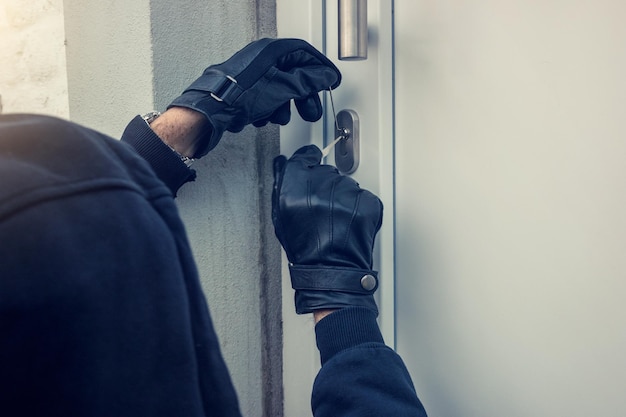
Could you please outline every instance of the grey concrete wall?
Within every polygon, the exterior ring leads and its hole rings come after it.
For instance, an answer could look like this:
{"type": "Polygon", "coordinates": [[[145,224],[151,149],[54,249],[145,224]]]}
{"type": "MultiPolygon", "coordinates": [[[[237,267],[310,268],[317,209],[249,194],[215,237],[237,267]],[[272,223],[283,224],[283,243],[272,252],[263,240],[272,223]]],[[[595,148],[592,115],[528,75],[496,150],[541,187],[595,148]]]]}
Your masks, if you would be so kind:
{"type": "Polygon", "coordinates": [[[64,0],[64,7],[67,53],[67,66],[70,112],[70,119],[116,137],[120,135],[128,121],[138,113],[152,110],[153,104],[152,60],[151,45],[149,0],[137,0],[130,2],[118,0],[107,1],[87,0],[64,0]]]}
{"type": "MultiPolygon", "coordinates": [[[[226,134],[215,150],[194,164],[198,175],[195,183],[186,185],[179,193],[177,201],[189,235],[222,349],[239,395],[242,411],[247,416],[282,416],[282,330],[281,323],[280,248],[274,237],[270,214],[271,160],[279,151],[278,129],[274,127],[255,129],[250,127],[238,134],[226,134]]],[[[68,43],[68,71],[71,118],[117,136],[131,117],[154,108],[161,111],[210,64],[221,62],[249,42],[259,37],[275,35],[275,8],[273,0],[178,1],[152,0],[98,2],[94,0],[65,0],[68,43]]]]}

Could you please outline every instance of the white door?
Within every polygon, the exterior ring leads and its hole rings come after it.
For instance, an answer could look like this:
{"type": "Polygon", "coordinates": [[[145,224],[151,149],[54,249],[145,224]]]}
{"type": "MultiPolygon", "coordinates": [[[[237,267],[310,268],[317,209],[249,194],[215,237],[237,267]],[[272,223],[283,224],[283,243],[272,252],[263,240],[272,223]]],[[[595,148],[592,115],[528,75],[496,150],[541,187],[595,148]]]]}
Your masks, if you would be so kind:
{"type": "MultiPolygon", "coordinates": [[[[369,9],[379,16],[370,22],[370,42],[376,61],[374,70],[367,62],[341,64],[345,81],[334,97],[338,108],[364,106],[362,112],[370,115],[364,95],[375,85],[378,97],[373,109],[388,109],[389,82],[393,80],[393,120],[383,111],[375,130],[379,135],[360,156],[370,159],[355,174],[363,186],[383,195],[387,207],[381,252],[393,250],[391,266],[383,258],[379,267],[383,278],[395,277],[395,284],[383,290],[383,326],[388,344],[394,345],[407,364],[421,398],[431,416],[622,416],[626,403],[622,390],[626,383],[626,317],[623,301],[626,296],[626,143],[626,24],[626,3],[615,0],[580,1],[474,0],[394,0],[393,27],[385,23],[393,2],[369,0],[369,9]],[[361,74],[375,72],[373,79],[349,72],[356,67],[361,74]],[[394,132],[394,142],[381,139],[394,132]],[[387,72],[392,57],[394,72],[387,72]]],[[[285,377],[286,415],[307,415],[311,379],[316,370],[311,321],[285,326],[285,377]],[[302,350],[294,340],[309,347],[309,359],[303,372],[302,350]]],[[[298,2],[279,0],[279,35],[309,38],[333,59],[336,1],[298,2]]],[[[304,127],[293,125],[281,133],[285,152],[310,141],[322,145],[324,126],[304,127]]],[[[285,320],[293,309],[290,289],[285,287],[285,320]]]]}
{"type": "MultiPolygon", "coordinates": [[[[347,109],[352,110],[358,115],[360,131],[360,161],[356,171],[350,175],[364,187],[377,194],[386,206],[383,225],[377,237],[374,264],[379,273],[379,289],[376,294],[379,311],[379,322],[385,338],[393,347],[394,339],[394,314],[393,159],[393,105],[392,10],[389,1],[371,0],[367,1],[370,38],[367,61],[338,61],[338,1],[306,1],[277,0],[278,31],[279,37],[296,37],[305,39],[324,52],[341,70],[343,77],[341,85],[332,95],[336,112],[347,109]]],[[[284,381],[285,415],[310,416],[310,397],[312,381],[319,368],[318,352],[315,346],[312,317],[295,317],[293,299],[288,272],[285,266],[283,273],[284,381]]],[[[325,118],[313,125],[299,121],[297,117],[287,126],[281,128],[281,153],[290,155],[301,146],[312,143],[322,148],[334,139],[334,122],[329,94],[325,93],[325,118]]],[[[334,164],[335,155],[333,151],[327,158],[326,163],[334,164]]]]}
{"type": "Polygon", "coordinates": [[[626,80],[626,2],[609,0],[581,1],[475,0],[395,0],[396,185],[396,297],[397,350],[405,358],[430,416],[454,417],[575,416],[624,416],[626,408],[626,306],[626,80]]]}

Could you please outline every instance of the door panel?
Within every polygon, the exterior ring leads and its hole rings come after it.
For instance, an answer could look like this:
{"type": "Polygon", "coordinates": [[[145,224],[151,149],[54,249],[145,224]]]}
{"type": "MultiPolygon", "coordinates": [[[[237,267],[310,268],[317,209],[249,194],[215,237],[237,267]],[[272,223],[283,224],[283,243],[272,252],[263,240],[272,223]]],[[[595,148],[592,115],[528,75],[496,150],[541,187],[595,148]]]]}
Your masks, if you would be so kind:
{"type": "Polygon", "coordinates": [[[625,3],[606,0],[587,2],[509,0],[453,1],[395,0],[396,115],[396,299],[397,349],[408,365],[425,406],[431,416],[622,416],[626,403],[622,390],[626,382],[626,319],[623,302],[626,292],[626,259],[623,249],[626,238],[626,125],[624,121],[626,97],[625,3]]]}
{"type": "MultiPolygon", "coordinates": [[[[336,111],[347,109],[355,111],[358,115],[360,127],[360,162],[355,172],[350,175],[363,187],[377,194],[385,206],[383,224],[377,236],[374,260],[374,268],[379,271],[379,288],[376,293],[379,310],[379,323],[387,344],[394,346],[394,285],[393,232],[394,218],[393,201],[394,197],[393,178],[393,112],[392,17],[391,2],[368,0],[368,55],[366,60],[356,61],[338,60],[338,13],[337,1],[326,1],[324,10],[325,22],[325,52],[336,64],[342,73],[342,85],[332,94],[336,111]]],[[[329,98],[327,93],[325,119],[325,145],[335,138],[335,127],[329,98]]],[[[335,165],[335,147],[325,162],[335,165]]]]}

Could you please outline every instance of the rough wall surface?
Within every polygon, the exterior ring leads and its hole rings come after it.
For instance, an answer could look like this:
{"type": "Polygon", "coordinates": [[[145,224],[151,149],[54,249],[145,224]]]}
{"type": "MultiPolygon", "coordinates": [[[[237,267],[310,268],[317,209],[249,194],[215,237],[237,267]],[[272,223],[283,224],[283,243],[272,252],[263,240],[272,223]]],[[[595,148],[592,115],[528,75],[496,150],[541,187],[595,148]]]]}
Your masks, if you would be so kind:
{"type": "MultiPolygon", "coordinates": [[[[278,155],[278,131],[276,127],[256,129],[250,127],[237,134],[226,133],[217,148],[195,165],[198,175],[197,182],[182,189],[177,201],[186,222],[217,331],[220,336],[224,354],[239,394],[242,410],[245,416],[278,415],[282,410],[282,372],[280,309],[280,253],[271,228],[270,207],[272,157],[278,155]]],[[[222,62],[246,44],[259,37],[275,35],[275,13],[273,3],[265,1],[231,0],[204,2],[185,0],[174,3],[164,0],[151,0],[155,104],[161,110],[201,73],[210,64],[222,62]]]]}
{"type": "Polygon", "coordinates": [[[105,2],[92,0],[64,0],[64,7],[67,48],[67,55],[70,108],[70,116],[73,121],[86,125],[115,137],[119,137],[128,121],[138,113],[153,110],[152,80],[151,44],[148,0],[138,0],[130,2],[115,0],[105,2]]]}
{"type": "Polygon", "coordinates": [[[0,5],[0,112],[26,112],[52,114],[61,117],[68,117],[68,98],[64,35],[63,0],[34,0],[27,2],[20,0],[3,0],[0,5]]]}

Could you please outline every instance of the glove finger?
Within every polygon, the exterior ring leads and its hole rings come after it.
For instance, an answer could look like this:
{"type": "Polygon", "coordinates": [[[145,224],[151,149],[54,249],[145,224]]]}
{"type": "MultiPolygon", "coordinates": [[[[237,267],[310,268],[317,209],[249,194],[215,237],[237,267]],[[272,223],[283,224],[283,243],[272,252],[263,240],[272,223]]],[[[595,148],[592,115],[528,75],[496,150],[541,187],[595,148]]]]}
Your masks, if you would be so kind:
{"type": "Polygon", "coordinates": [[[287,158],[282,155],[277,156],[279,157],[274,158],[273,163],[273,167],[274,185],[276,186],[279,181],[282,177],[283,171],[284,173],[284,168],[287,162],[287,158]]]}
{"type": "Polygon", "coordinates": [[[249,88],[261,78],[273,65],[280,71],[288,72],[296,68],[323,67],[328,70],[329,84],[323,87],[327,89],[330,84],[334,89],[340,84],[341,74],[335,65],[327,58],[306,41],[298,39],[271,39],[265,38],[251,43],[235,54],[227,61],[214,67],[235,78],[241,89],[245,90],[249,88]]]}
{"type": "Polygon", "coordinates": [[[287,157],[280,155],[273,160],[273,171],[274,181],[272,195],[272,222],[274,226],[276,236],[277,236],[282,245],[284,240],[282,230],[282,224],[280,220],[280,191],[287,161],[287,157]]]}
{"type": "Polygon", "coordinates": [[[256,120],[251,123],[256,127],[261,127],[271,122],[272,123],[282,125],[286,125],[289,121],[291,117],[290,102],[289,100],[281,105],[268,117],[263,118],[256,120]]]}
{"type": "Polygon", "coordinates": [[[264,119],[256,121],[255,121],[252,123],[254,127],[258,127],[256,128],[262,127],[268,124],[269,123],[269,119],[264,119]]]}
{"type": "Polygon", "coordinates": [[[276,80],[286,87],[293,87],[294,98],[300,99],[305,98],[311,95],[330,88],[335,89],[338,84],[337,80],[338,74],[332,69],[326,66],[320,65],[305,67],[299,67],[286,71],[278,72],[273,78],[272,83],[276,80]]]}
{"type": "Polygon", "coordinates": [[[382,225],[383,217],[383,204],[381,200],[374,194],[367,190],[363,190],[361,199],[362,205],[368,208],[362,211],[367,215],[374,226],[374,233],[377,233],[382,225]]]}
{"type": "Polygon", "coordinates": [[[298,111],[303,120],[307,121],[312,122],[316,121],[320,119],[323,113],[321,102],[318,94],[314,94],[304,99],[296,99],[295,104],[298,111]]]}
{"type": "Polygon", "coordinates": [[[313,145],[307,145],[298,149],[289,160],[290,163],[297,163],[302,165],[306,167],[312,167],[320,164],[322,157],[322,152],[317,146],[313,145]]]}
{"type": "Polygon", "coordinates": [[[240,123],[234,122],[230,124],[227,129],[228,131],[233,133],[237,133],[243,130],[246,125],[245,123],[240,123]]]}
{"type": "Polygon", "coordinates": [[[290,72],[276,71],[273,75],[265,90],[264,95],[258,99],[255,105],[256,114],[251,117],[255,120],[267,118],[278,108],[284,105],[292,99],[296,102],[296,108],[305,121],[318,121],[322,114],[322,108],[318,93],[329,88],[332,83],[331,79],[328,75],[333,72],[325,67],[319,66],[313,69],[309,68],[300,68],[294,69],[290,72]]]}
{"type": "Polygon", "coordinates": [[[289,121],[291,117],[290,101],[287,101],[280,106],[272,115],[269,120],[273,123],[281,125],[286,125],[289,121]]]}
{"type": "Polygon", "coordinates": [[[308,97],[328,88],[336,88],[341,80],[341,74],[335,65],[321,53],[305,41],[296,39],[287,39],[269,40],[265,39],[254,43],[245,48],[246,53],[242,54],[249,60],[245,69],[235,76],[238,80],[238,86],[245,89],[247,85],[251,86],[259,80],[259,76],[265,74],[269,76],[269,82],[263,86],[263,94],[258,97],[251,110],[249,121],[254,122],[267,119],[271,122],[283,125],[289,122],[291,114],[287,112],[287,103],[291,100],[306,100],[298,110],[305,121],[318,121],[322,113],[321,104],[318,99],[308,97]],[[249,55],[255,55],[250,60],[249,55]],[[266,68],[267,72],[261,69],[266,68]]]}
{"type": "Polygon", "coordinates": [[[302,69],[306,71],[320,71],[325,74],[324,83],[325,85],[317,87],[317,91],[330,87],[334,89],[338,87],[341,81],[341,74],[338,68],[325,56],[311,45],[301,40],[300,47],[281,57],[277,64],[277,68],[282,71],[289,72],[298,69],[302,69]]]}

